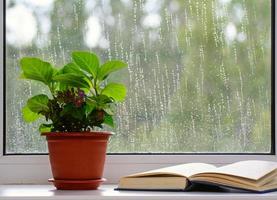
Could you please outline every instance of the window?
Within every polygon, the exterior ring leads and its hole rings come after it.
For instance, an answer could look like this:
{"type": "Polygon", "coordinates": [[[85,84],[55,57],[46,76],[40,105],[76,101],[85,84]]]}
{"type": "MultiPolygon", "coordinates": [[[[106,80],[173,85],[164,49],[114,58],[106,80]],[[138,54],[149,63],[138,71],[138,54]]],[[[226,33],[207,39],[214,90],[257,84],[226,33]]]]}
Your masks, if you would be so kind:
{"type": "Polygon", "coordinates": [[[129,62],[129,69],[121,76],[113,77],[130,85],[129,99],[124,105],[120,105],[117,134],[110,145],[110,152],[128,152],[132,155],[108,155],[104,175],[108,179],[108,183],[116,183],[121,176],[132,173],[187,162],[206,162],[214,164],[226,164],[240,160],[251,159],[277,160],[275,153],[276,143],[274,124],[274,86],[274,60],[275,50],[274,41],[275,0],[193,0],[151,1],[139,0],[65,1],[3,0],[4,4],[0,4],[0,71],[0,81],[4,83],[0,89],[0,149],[4,148],[4,152],[0,151],[0,183],[45,183],[51,174],[47,155],[19,155],[46,152],[45,144],[39,135],[35,126],[26,126],[21,120],[19,110],[29,94],[41,90],[40,85],[30,88],[26,82],[17,82],[18,68],[16,64],[19,57],[26,55],[40,56],[47,60],[62,64],[72,49],[88,49],[101,54],[103,60],[111,58],[123,58],[129,62]],[[230,113],[245,121],[228,120],[219,106],[226,94],[219,92],[220,96],[208,95],[220,91],[230,91],[230,113]],[[214,102],[210,109],[215,123],[210,123],[195,112],[208,105],[210,101],[214,102]],[[245,104],[237,104],[233,100],[242,94],[245,104]],[[178,151],[166,147],[177,147],[176,141],[182,145],[178,151]],[[11,25],[8,25],[8,15],[14,16],[11,25]],[[250,94],[254,95],[254,101],[245,101],[250,94]],[[151,151],[152,155],[141,155],[140,148],[145,153],[151,151]],[[223,90],[226,82],[230,84],[229,90],[223,90]],[[224,132],[218,130],[227,130],[233,124],[234,129],[224,132]],[[252,118],[253,111],[261,118],[252,118]],[[16,16],[17,12],[22,16],[22,9],[24,18],[16,16]],[[181,133],[182,138],[176,138],[177,133],[181,133]],[[122,148],[113,151],[114,146],[122,148]],[[249,66],[255,67],[249,72],[249,66]],[[235,57],[238,63],[234,66],[235,57]],[[212,142],[212,146],[204,145],[212,142]],[[235,85],[238,91],[234,93],[235,85]],[[257,91],[258,86],[264,86],[257,91]],[[164,152],[161,156],[155,154],[164,152]],[[248,130],[262,130],[252,132],[248,130]],[[66,31],[70,32],[64,37],[66,31]],[[160,136],[167,134],[166,138],[160,136]],[[212,48],[207,48],[210,43],[212,48]],[[252,72],[257,72],[254,77],[252,72]],[[148,113],[144,112],[145,106],[148,113]],[[94,37],[88,36],[94,33],[94,37]],[[258,81],[252,81],[251,77],[258,81]],[[239,147],[235,149],[233,144],[239,147]],[[18,88],[20,85],[24,90],[18,88]]]}
{"type": "Polygon", "coordinates": [[[45,153],[47,148],[37,129],[37,125],[23,122],[20,111],[30,95],[46,89],[38,84],[34,86],[27,82],[18,80],[19,72],[18,59],[23,56],[38,56],[60,66],[68,60],[71,50],[82,49],[94,51],[101,55],[102,60],[119,58],[128,61],[129,67],[125,71],[111,78],[125,83],[129,86],[127,102],[119,104],[116,133],[109,145],[109,153],[241,153],[274,154],[274,87],[273,36],[274,25],[272,21],[274,14],[271,10],[273,1],[267,0],[189,0],[184,1],[134,0],[93,1],[87,0],[70,1],[66,0],[53,1],[15,0],[6,0],[5,94],[6,98],[5,107],[6,111],[5,122],[5,154],[45,153]]]}

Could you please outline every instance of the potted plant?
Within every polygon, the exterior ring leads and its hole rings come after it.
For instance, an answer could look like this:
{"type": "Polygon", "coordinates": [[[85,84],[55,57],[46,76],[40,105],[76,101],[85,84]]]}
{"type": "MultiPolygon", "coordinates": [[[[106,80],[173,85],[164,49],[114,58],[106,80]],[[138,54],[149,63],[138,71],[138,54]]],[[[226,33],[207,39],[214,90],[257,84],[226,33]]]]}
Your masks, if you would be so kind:
{"type": "Polygon", "coordinates": [[[104,124],[114,127],[113,117],[115,104],[124,100],[126,95],[126,88],[123,84],[111,82],[110,84],[107,79],[112,72],[125,68],[127,64],[118,60],[109,61],[101,65],[98,56],[92,53],[81,51],[72,52],[72,61],[61,68],[54,67],[49,63],[33,57],[25,57],[20,60],[20,64],[22,71],[21,78],[28,79],[41,82],[49,88],[49,94],[38,94],[28,99],[26,106],[22,109],[23,117],[26,122],[32,122],[44,116],[47,123],[40,124],[39,131],[46,137],[48,144],[49,156],[53,177],[52,181],[57,189],[96,189],[103,181],[102,177],[108,139],[112,134],[111,132],[94,130],[97,127],[102,129],[104,124]]]}

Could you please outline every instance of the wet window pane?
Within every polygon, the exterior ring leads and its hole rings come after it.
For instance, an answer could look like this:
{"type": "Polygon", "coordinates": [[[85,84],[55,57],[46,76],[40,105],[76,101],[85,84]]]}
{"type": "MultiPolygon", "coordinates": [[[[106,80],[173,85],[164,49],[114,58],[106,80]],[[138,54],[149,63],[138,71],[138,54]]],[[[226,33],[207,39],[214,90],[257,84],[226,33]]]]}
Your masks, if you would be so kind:
{"type": "Polygon", "coordinates": [[[38,123],[28,124],[24,123],[20,111],[29,96],[43,92],[48,92],[44,86],[37,83],[19,80],[19,58],[23,56],[36,56],[60,66],[69,61],[71,50],[92,50],[101,56],[102,62],[111,59],[122,59],[128,62],[128,68],[110,78],[125,83],[129,87],[127,101],[118,105],[115,132],[109,146],[109,152],[168,152],[270,152],[271,133],[271,0],[104,0],[7,0],[6,5],[6,149],[7,153],[23,153],[46,152],[47,148],[44,140],[38,132],[38,123]]]}

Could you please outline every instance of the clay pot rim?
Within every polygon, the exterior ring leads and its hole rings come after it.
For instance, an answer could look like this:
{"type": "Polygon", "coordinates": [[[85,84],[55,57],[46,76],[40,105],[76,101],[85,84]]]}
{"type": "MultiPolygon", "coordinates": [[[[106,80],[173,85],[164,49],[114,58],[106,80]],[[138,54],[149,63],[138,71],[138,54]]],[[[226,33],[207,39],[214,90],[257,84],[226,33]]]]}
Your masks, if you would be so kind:
{"type": "Polygon", "coordinates": [[[104,136],[110,136],[115,134],[114,132],[106,131],[82,131],[78,132],[44,132],[40,134],[43,136],[47,136],[64,137],[87,137],[104,136]]]}

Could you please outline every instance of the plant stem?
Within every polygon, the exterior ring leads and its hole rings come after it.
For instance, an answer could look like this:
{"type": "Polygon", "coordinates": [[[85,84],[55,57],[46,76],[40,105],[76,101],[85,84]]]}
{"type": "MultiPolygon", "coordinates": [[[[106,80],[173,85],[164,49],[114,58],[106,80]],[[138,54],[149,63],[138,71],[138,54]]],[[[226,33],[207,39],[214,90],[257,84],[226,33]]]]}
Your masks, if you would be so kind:
{"type": "Polygon", "coordinates": [[[94,82],[94,84],[93,84],[95,92],[95,95],[98,96],[97,85],[97,79],[95,77],[94,82]]]}
{"type": "Polygon", "coordinates": [[[53,83],[50,83],[50,85],[48,85],[50,92],[53,98],[54,96],[54,90],[53,83]]]}

